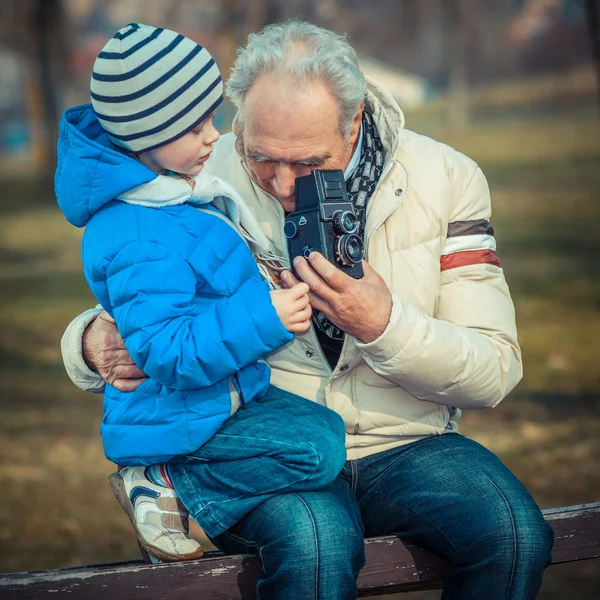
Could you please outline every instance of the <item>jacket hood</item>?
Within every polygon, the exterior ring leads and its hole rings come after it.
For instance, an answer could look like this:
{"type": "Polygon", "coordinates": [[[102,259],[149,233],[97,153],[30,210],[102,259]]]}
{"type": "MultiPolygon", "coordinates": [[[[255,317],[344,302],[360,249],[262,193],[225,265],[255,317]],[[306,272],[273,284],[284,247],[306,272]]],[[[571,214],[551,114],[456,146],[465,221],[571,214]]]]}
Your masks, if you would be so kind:
{"type": "Polygon", "coordinates": [[[84,226],[93,214],[115,198],[134,187],[154,180],[158,175],[136,160],[114,149],[108,136],[101,127],[90,104],[69,108],[62,117],[58,144],[58,162],[55,177],[55,192],[59,206],[69,222],[78,227],[84,226]]]}

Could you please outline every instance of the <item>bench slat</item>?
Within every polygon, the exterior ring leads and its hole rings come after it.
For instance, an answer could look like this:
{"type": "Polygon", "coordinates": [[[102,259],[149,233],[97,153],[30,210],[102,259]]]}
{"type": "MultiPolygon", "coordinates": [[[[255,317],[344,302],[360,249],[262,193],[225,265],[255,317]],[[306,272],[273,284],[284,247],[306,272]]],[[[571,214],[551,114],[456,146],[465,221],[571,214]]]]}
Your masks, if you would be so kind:
{"type": "MultiPolygon", "coordinates": [[[[247,600],[253,597],[254,584],[260,569],[260,560],[253,556],[227,556],[217,553],[211,553],[199,561],[157,565],[148,565],[138,562],[8,574],[0,575],[0,598],[47,599],[75,598],[85,600],[140,600],[157,599],[200,600],[204,598],[218,598],[224,600],[247,600]]],[[[367,561],[359,577],[360,597],[441,587],[444,561],[394,536],[387,536],[365,540],[367,561]]],[[[590,504],[543,511],[545,517],[555,532],[555,543],[553,551],[553,564],[600,557],[600,503],[590,504]]]]}

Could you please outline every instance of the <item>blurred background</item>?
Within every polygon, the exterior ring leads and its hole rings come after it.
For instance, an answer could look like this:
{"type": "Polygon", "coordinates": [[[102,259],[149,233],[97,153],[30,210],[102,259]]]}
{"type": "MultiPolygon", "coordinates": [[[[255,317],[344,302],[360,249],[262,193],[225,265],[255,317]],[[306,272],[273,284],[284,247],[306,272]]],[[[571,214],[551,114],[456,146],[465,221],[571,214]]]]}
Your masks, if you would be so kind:
{"type": "MultiPolygon", "coordinates": [[[[525,365],[525,380],[497,409],[464,414],[460,430],[495,451],[526,485],[542,508],[600,501],[600,141],[599,67],[600,53],[600,8],[596,0],[254,0],[247,2],[224,0],[4,0],[0,5],[0,481],[0,572],[119,561],[138,558],[132,527],[111,494],[107,478],[113,467],[103,456],[99,433],[102,397],[78,391],[67,379],[60,360],[59,341],[66,325],[77,313],[95,304],[82,275],[79,246],[82,232],[67,224],[55,204],[52,182],[59,117],[67,106],[88,102],[90,73],[96,54],[117,29],[134,20],[175,29],[207,46],[226,75],[247,35],[274,21],[295,16],[348,35],[366,73],[388,88],[405,112],[408,128],[451,144],[480,163],[491,185],[499,252],[516,305],[525,365]]],[[[599,562],[552,567],[546,576],[540,599],[597,599],[600,595],[599,562]]],[[[218,125],[227,132],[233,115],[230,104],[219,111],[218,125]]],[[[438,591],[401,596],[421,600],[439,598],[438,591]]]]}

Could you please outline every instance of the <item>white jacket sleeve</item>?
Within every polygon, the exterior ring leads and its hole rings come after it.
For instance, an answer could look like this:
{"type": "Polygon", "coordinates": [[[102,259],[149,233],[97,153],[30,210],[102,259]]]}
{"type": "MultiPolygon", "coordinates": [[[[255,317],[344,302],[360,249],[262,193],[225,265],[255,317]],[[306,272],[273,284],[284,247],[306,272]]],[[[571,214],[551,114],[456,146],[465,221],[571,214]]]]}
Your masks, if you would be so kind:
{"type": "MultiPolygon", "coordinates": [[[[522,376],[521,352],[518,344],[514,309],[507,284],[495,252],[495,242],[479,235],[485,248],[472,252],[455,252],[445,263],[442,255],[439,296],[434,317],[428,316],[394,295],[389,325],[379,338],[369,343],[355,342],[368,364],[375,372],[400,386],[417,398],[459,408],[474,409],[496,406],[516,385],[522,376]]],[[[462,159],[451,174],[458,189],[449,221],[461,227],[488,222],[491,212],[489,188],[482,172],[470,159],[458,155],[462,159]]],[[[447,246],[461,250],[455,237],[447,246]]],[[[468,245],[476,238],[463,237],[468,245]]]]}
{"type": "Polygon", "coordinates": [[[103,392],[105,384],[99,374],[89,369],[83,358],[82,345],[83,334],[86,328],[102,311],[102,307],[99,304],[96,308],[88,310],[77,316],[68,326],[61,340],[61,351],[64,364],[67,374],[73,383],[78,387],[84,391],[99,392],[103,392]]]}

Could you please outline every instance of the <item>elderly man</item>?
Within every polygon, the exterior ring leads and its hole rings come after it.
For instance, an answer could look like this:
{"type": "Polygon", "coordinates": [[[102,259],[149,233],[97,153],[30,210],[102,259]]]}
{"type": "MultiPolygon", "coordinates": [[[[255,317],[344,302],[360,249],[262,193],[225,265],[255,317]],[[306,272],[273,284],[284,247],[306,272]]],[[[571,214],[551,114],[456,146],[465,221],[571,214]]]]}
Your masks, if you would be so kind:
{"type": "MultiPolygon", "coordinates": [[[[344,600],[357,597],[356,578],[364,560],[363,537],[395,533],[447,559],[443,599],[534,599],[550,556],[552,535],[532,497],[492,453],[456,432],[461,409],[492,408],[519,382],[522,370],[512,302],[497,255],[490,219],[490,196],[484,175],[472,160],[444,145],[404,129],[404,116],[390,95],[360,73],[355,54],[343,37],[303,22],[287,22],[251,35],[231,74],[227,91],[238,110],[233,133],[220,138],[209,164],[214,173],[236,185],[279,255],[287,255],[282,229],[285,213],[294,209],[294,180],[316,168],[344,170],[350,196],[361,219],[366,251],[363,278],[355,281],[316,253],[293,261],[297,275],[309,285],[314,313],[312,329],[269,357],[273,384],[336,410],[346,423],[348,460],[337,481],[324,491],[284,495],[268,500],[213,542],[224,551],[259,553],[264,565],[256,587],[259,598],[344,600]]],[[[63,352],[69,376],[83,389],[101,391],[104,380],[121,389],[132,389],[144,375],[132,364],[112,323],[97,309],[77,317],[63,337],[63,352]]],[[[294,277],[288,270],[281,275],[285,286],[294,284],[294,277]]]]}

